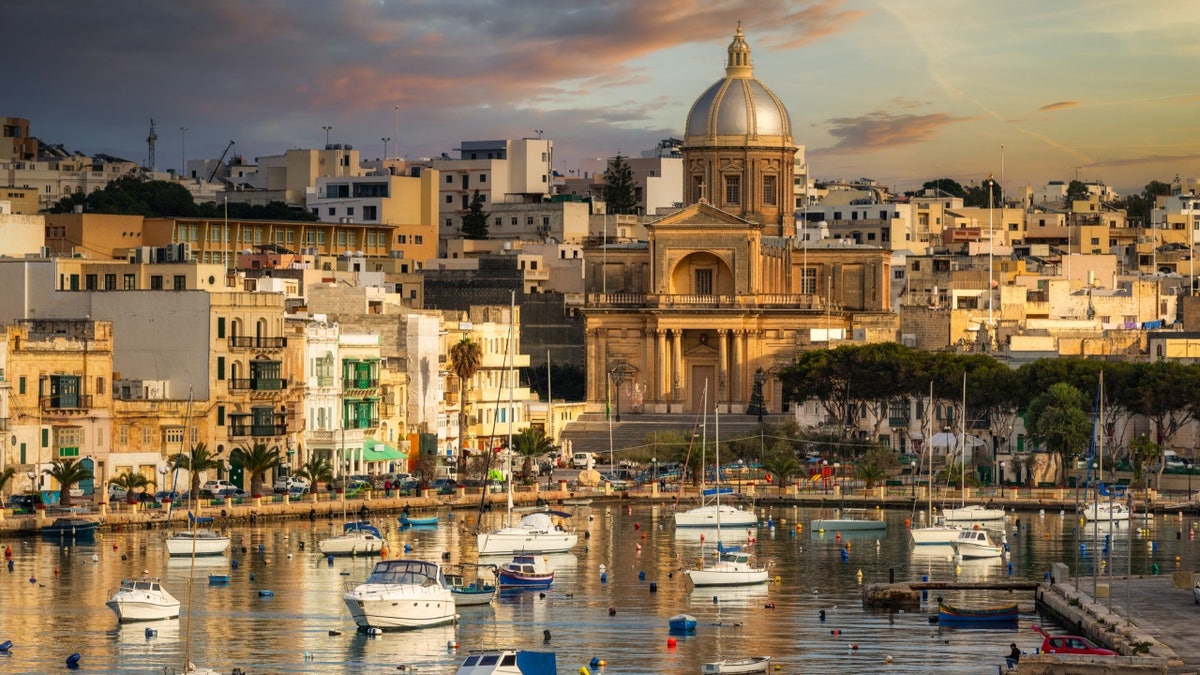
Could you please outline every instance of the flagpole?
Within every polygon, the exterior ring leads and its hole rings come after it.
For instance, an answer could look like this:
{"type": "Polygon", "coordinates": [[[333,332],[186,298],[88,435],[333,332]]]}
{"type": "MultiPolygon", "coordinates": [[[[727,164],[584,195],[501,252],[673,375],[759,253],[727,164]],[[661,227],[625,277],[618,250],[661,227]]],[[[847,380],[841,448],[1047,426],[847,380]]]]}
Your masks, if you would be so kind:
{"type": "Polygon", "coordinates": [[[610,395],[611,380],[610,376],[606,373],[606,417],[608,421],[609,444],[610,466],[610,472],[613,471],[612,467],[613,455],[614,451],[613,446],[613,421],[611,416],[609,403],[610,395]]]}

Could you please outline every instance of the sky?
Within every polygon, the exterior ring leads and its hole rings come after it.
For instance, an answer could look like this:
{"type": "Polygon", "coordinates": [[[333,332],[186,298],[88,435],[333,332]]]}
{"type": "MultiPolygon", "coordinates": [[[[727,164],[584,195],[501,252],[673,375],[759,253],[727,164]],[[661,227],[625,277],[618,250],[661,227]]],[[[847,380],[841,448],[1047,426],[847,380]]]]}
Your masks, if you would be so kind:
{"type": "Polygon", "coordinates": [[[942,176],[967,184],[993,175],[1009,191],[1054,180],[1099,180],[1127,194],[1154,180],[1200,177],[1200,0],[1153,2],[1102,0],[343,0],[104,0],[0,0],[7,30],[0,46],[6,84],[0,116],[28,118],[34,137],[88,154],[106,153],[145,164],[150,120],[157,122],[156,165],[161,169],[180,168],[182,158],[217,158],[232,139],[235,153],[251,158],[332,143],[351,144],[367,159],[389,156],[454,156],[460,142],[544,135],[555,142],[555,170],[565,174],[585,159],[642,153],[668,137],[681,137],[688,110],[698,95],[724,74],[726,49],[740,20],[750,44],[755,76],[774,91],[791,113],[795,143],[804,147],[812,176],[820,180],[868,178],[901,191],[942,176]]]}

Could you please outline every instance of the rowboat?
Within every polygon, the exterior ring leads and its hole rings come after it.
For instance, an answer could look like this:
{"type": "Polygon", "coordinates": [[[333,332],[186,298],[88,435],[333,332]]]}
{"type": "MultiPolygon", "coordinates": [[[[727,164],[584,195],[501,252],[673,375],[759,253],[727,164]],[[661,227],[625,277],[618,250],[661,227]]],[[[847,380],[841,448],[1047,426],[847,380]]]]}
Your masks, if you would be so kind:
{"type": "Polygon", "coordinates": [[[1016,623],[1019,615],[1017,603],[976,609],[955,607],[939,601],[938,606],[938,620],[940,624],[979,624],[1016,623]]]}
{"type": "Polygon", "coordinates": [[[690,633],[695,631],[697,624],[697,618],[691,615],[682,613],[670,617],[668,621],[670,633],[690,633]]]}
{"type": "Polygon", "coordinates": [[[757,673],[766,672],[770,666],[771,656],[756,656],[740,659],[735,659],[706,663],[702,665],[701,673],[704,675],[734,673],[757,673]]]}
{"type": "Polygon", "coordinates": [[[437,525],[440,517],[436,514],[429,516],[416,517],[410,516],[406,513],[402,513],[399,519],[399,523],[403,526],[430,526],[437,525]]]}

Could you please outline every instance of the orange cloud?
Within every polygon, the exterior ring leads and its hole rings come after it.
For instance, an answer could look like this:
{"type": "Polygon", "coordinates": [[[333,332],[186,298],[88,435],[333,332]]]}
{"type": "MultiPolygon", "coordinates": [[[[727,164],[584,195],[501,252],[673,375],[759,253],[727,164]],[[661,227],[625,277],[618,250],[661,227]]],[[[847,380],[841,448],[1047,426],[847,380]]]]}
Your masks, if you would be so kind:
{"type": "Polygon", "coordinates": [[[831,126],[828,133],[839,140],[833,147],[815,150],[812,154],[843,154],[864,152],[922,142],[931,138],[941,129],[951,124],[976,119],[972,117],[956,117],[940,113],[925,115],[894,115],[880,111],[856,118],[837,118],[830,120],[831,126]]]}
{"type": "Polygon", "coordinates": [[[1077,101],[1062,101],[1049,104],[1038,108],[1039,111],[1049,111],[1058,110],[1075,107],[1081,104],[1077,101]]]}

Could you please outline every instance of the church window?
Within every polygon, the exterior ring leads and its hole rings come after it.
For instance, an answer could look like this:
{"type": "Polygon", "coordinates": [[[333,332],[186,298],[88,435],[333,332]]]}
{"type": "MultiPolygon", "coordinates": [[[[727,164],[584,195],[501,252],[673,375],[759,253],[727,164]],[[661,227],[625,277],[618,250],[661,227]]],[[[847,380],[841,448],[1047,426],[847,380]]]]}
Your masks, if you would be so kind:
{"type": "Polygon", "coordinates": [[[800,277],[801,285],[800,290],[801,294],[815,294],[817,277],[815,268],[802,268],[800,277]]]}
{"type": "Polygon", "coordinates": [[[692,198],[693,202],[699,202],[705,198],[703,177],[699,175],[694,175],[692,178],[692,198]]]}
{"type": "Polygon", "coordinates": [[[733,205],[740,204],[740,175],[728,175],[724,177],[725,183],[725,203],[733,205]]]}
{"type": "Polygon", "coordinates": [[[712,295],[713,291],[713,269],[697,269],[695,272],[695,293],[699,295],[712,295]]]}
{"type": "Polygon", "coordinates": [[[773,206],[777,204],[776,176],[763,176],[763,204],[773,206]]]}

